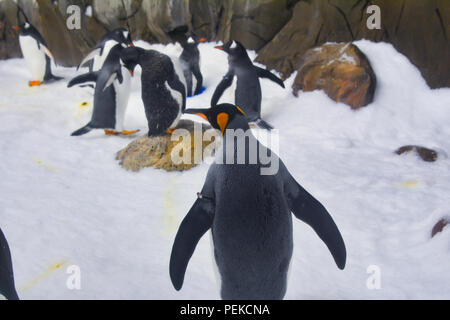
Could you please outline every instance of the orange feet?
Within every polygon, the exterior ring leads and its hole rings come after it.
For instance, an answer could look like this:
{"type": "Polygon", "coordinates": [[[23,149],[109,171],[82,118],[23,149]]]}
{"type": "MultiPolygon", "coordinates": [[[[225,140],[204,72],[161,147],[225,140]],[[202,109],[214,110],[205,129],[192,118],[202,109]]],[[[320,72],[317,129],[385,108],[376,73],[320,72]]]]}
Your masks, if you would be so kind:
{"type": "Polygon", "coordinates": [[[123,130],[121,133],[121,134],[126,135],[131,135],[136,133],[140,131],[139,129],[137,130],[129,131],[123,130]]]}
{"type": "Polygon", "coordinates": [[[31,87],[38,86],[39,86],[43,83],[40,81],[29,81],[29,86],[31,87]]]}
{"type": "Polygon", "coordinates": [[[120,133],[114,130],[105,129],[104,131],[106,135],[111,136],[117,135],[120,133]]]}

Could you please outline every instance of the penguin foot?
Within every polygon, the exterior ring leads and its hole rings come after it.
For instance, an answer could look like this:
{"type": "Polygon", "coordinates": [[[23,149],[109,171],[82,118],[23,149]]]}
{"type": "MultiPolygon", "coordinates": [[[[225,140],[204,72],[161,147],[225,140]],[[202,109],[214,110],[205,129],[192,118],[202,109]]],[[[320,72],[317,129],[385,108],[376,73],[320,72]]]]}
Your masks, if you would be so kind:
{"type": "Polygon", "coordinates": [[[139,128],[138,130],[129,131],[123,130],[121,133],[121,134],[126,135],[130,135],[140,132],[139,128]]]}
{"type": "Polygon", "coordinates": [[[39,86],[43,83],[40,81],[29,81],[29,86],[31,87],[38,86],[39,86]]]}
{"type": "Polygon", "coordinates": [[[119,135],[120,133],[114,130],[105,129],[104,131],[106,135],[111,136],[119,135]]]}

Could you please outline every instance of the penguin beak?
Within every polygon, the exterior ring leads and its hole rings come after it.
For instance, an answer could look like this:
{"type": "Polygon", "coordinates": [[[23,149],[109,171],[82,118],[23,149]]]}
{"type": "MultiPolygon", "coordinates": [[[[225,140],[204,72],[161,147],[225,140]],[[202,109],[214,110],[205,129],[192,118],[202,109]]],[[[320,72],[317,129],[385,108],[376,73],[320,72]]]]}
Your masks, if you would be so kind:
{"type": "Polygon", "coordinates": [[[21,27],[20,29],[20,26],[16,25],[18,26],[13,26],[12,28],[16,31],[20,31],[21,27]]]}
{"type": "Polygon", "coordinates": [[[207,41],[207,39],[205,38],[201,38],[197,41],[200,43],[203,43],[207,41]]]}
{"type": "Polygon", "coordinates": [[[134,47],[134,46],[133,42],[130,42],[129,45],[130,47],[134,47]]]}
{"type": "Polygon", "coordinates": [[[134,77],[134,71],[130,69],[128,69],[131,76],[132,77],[134,77]]]}
{"type": "Polygon", "coordinates": [[[215,48],[220,50],[224,50],[224,47],[222,46],[216,46],[215,48]]]}

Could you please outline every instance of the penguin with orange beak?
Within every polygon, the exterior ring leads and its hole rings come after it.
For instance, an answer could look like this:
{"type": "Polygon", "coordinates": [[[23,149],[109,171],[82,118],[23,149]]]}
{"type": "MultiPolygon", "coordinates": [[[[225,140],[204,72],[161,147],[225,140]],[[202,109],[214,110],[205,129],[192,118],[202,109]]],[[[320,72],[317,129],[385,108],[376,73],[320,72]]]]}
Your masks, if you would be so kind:
{"type": "Polygon", "coordinates": [[[4,296],[7,300],[19,300],[19,298],[15,288],[13,270],[11,255],[9,246],[7,241],[1,229],[0,230],[0,295],[4,296]]]}
{"type": "Polygon", "coordinates": [[[346,248],[342,237],[335,223],[325,207],[297,182],[280,159],[253,136],[243,110],[233,104],[220,104],[210,109],[187,109],[185,113],[198,115],[208,120],[213,127],[220,130],[223,135],[223,149],[216,153],[216,162],[211,165],[201,192],[179,227],[172,249],[169,267],[170,278],[175,289],[180,290],[183,285],[186,269],[198,242],[207,231],[211,229],[215,259],[221,278],[221,297],[226,300],[262,300],[283,299],[288,283],[288,271],[293,252],[293,226],[292,215],[309,225],[326,245],[339,269],[344,269],[346,261],[346,248]],[[278,170],[269,175],[262,174],[262,169],[268,165],[259,156],[269,154],[279,162],[278,170]],[[238,158],[245,159],[245,163],[236,162],[238,158]]]}
{"type": "Polygon", "coordinates": [[[218,103],[225,90],[232,85],[235,75],[237,79],[235,94],[235,104],[241,107],[246,114],[249,122],[254,122],[259,126],[268,130],[272,129],[271,125],[261,119],[261,107],[262,93],[259,78],[266,78],[285,88],[283,81],[269,71],[255,66],[250,59],[244,46],[240,43],[236,41],[230,41],[225,44],[220,46],[216,46],[215,48],[223,51],[228,54],[228,60],[229,68],[227,73],[217,87],[214,93],[210,104],[214,106],[218,103]]]}
{"type": "Polygon", "coordinates": [[[45,82],[56,81],[62,79],[61,77],[54,76],[51,71],[51,62],[54,58],[47,45],[44,39],[37,29],[27,20],[25,23],[13,27],[14,30],[19,31],[19,41],[22,53],[32,77],[32,81],[29,81],[29,86],[39,86],[45,82]]]}
{"type": "Polygon", "coordinates": [[[200,94],[202,90],[203,86],[203,77],[200,68],[200,53],[198,49],[199,42],[200,43],[206,42],[206,38],[199,38],[195,36],[191,36],[186,40],[181,42],[183,49],[182,53],[180,57],[180,61],[186,81],[187,96],[189,97],[200,94]]]}

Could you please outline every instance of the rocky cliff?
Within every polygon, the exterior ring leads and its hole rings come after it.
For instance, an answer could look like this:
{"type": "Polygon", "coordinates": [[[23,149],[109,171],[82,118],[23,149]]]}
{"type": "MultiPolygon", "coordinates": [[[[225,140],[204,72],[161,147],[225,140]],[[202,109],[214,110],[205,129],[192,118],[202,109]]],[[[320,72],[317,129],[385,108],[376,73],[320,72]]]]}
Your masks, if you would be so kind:
{"type": "MultiPolygon", "coordinates": [[[[175,40],[188,29],[212,41],[235,39],[243,43],[247,48],[259,51],[258,61],[288,76],[297,69],[305,52],[312,47],[328,42],[347,42],[363,38],[391,43],[418,67],[431,87],[450,86],[450,56],[448,39],[450,32],[450,5],[448,0],[267,0],[122,0],[17,0],[18,4],[22,7],[31,21],[42,33],[59,64],[70,66],[77,64],[104,32],[129,23],[134,38],[152,42],[167,43],[175,40]],[[73,3],[81,8],[82,18],[80,31],[66,29],[67,7],[73,3]],[[374,3],[381,8],[381,29],[369,30],[366,25],[368,15],[365,9],[374,3]]],[[[17,24],[17,8],[13,0],[1,0],[0,5],[0,55],[2,59],[21,56],[16,35],[10,27],[17,24]]]]}

